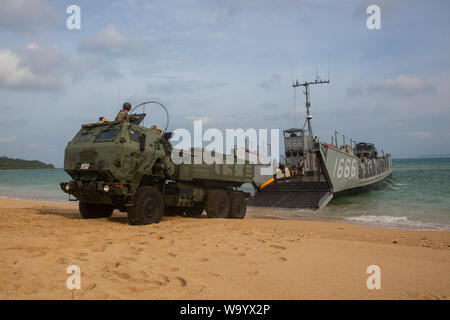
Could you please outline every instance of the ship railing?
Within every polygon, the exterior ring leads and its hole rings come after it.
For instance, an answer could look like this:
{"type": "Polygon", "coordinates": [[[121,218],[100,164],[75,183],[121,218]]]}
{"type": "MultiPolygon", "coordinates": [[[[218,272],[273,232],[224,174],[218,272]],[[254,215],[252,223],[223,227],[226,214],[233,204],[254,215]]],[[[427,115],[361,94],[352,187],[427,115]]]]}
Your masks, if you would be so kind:
{"type": "Polygon", "coordinates": [[[359,142],[353,138],[347,137],[342,133],[338,132],[339,131],[335,130],[334,138],[332,135],[331,138],[331,145],[335,147],[336,149],[352,154],[354,154],[353,147],[355,145],[359,142]],[[338,134],[342,139],[342,144],[340,145],[339,146],[338,134]],[[347,140],[351,144],[345,144],[347,140]]]}

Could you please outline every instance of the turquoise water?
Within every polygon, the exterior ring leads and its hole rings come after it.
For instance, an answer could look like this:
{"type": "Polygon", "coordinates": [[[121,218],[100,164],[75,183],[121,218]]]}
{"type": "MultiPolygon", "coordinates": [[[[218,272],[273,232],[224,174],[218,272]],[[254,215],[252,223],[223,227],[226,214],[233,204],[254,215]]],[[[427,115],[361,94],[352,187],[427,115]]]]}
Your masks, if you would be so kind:
{"type": "Polygon", "coordinates": [[[338,217],[350,222],[374,224],[385,227],[402,227],[412,229],[431,229],[450,230],[450,158],[435,158],[431,159],[401,159],[393,160],[393,174],[391,179],[384,181],[386,185],[383,189],[334,199],[324,210],[320,212],[320,216],[329,217],[338,217]]]}
{"type": "MultiPolygon", "coordinates": [[[[345,222],[367,224],[383,227],[396,227],[412,229],[427,229],[450,230],[450,158],[440,158],[438,159],[407,159],[393,160],[393,174],[391,180],[385,180],[386,185],[384,189],[333,199],[325,209],[318,211],[296,210],[277,210],[276,214],[282,218],[317,219],[335,220],[345,222]]],[[[70,177],[61,169],[52,170],[32,170],[0,171],[0,197],[45,201],[67,202],[67,195],[60,190],[59,183],[63,181],[69,181],[70,177]]]]}
{"type": "Polygon", "coordinates": [[[44,170],[14,170],[0,171],[0,197],[31,200],[38,201],[64,202],[67,201],[68,197],[60,188],[59,183],[65,181],[71,180],[70,176],[62,169],[46,169],[44,170]]]}

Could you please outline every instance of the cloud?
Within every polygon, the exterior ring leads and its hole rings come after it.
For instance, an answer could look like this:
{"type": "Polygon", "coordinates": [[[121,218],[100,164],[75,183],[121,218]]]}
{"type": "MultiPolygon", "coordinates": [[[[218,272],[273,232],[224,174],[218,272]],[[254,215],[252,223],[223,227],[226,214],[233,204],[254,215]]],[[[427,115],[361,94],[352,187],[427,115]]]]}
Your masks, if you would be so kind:
{"type": "Polygon", "coordinates": [[[12,136],[8,136],[10,137],[0,137],[0,144],[8,144],[12,143],[16,141],[16,137],[12,136]]]}
{"type": "Polygon", "coordinates": [[[33,43],[15,53],[8,50],[0,50],[0,87],[11,89],[18,89],[34,91],[43,91],[59,89],[62,84],[62,76],[65,57],[58,47],[40,47],[33,43]]]}
{"type": "Polygon", "coordinates": [[[364,94],[364,86],[362,85],[352,85],[352,86],[347,88],[346,90],[346,94],[349,96],[360,96],[364,94]]]}
{"type": "Polygon", "coordinates": [[[168,95],[176,93],[190,93],[195,91],[199,89],[214,89],[222,87],[227,85],[228,83],[218,80],[206,81],[192,80],[188,80],[173,79],[163,82],[155,83],[151,83],[147,85],[148,90],[154,93],[159,93],[163,94],[168,95]]]}
{"type": "Polygon", "coordinates": [[[406,133],[406,136],[414,138],[432,138],[432,134],[428,131],[413,131],[415,132],[410,132],[406,133]]]}
{"type": "Polygon", "coordinates": [[[395,78],[390,79],[386,79],[374,84],[369,85],[368,88],[369,91],[375,93],[381,93],[388,94],[394,96],[414,96],[420,94],[431,94],[436,92],[435,86],[426,81],[414,76],[399,75],[395,78]]]}
{"type": "Polygon", "coordinates": [[[101,57],[95,56],[89,56],[85,57],[79,57],[72,62],[72,79],[75,81],[80,81],[90,77],[99,77],[105,80],[111,80],[115,78],[122,77],[124,76],[120,70],[120,66],[113,60],[109,59],[105,59],[101,57]]]}
{"type": "Polygon", "coordinates": [[[36,33],[42,30],[44,28],[56,24],[58,15],[55,9],[49,5],[45,0],[13,0],[11,1],[5,0],[0,2],[0,27],[12,32],[25,33],[36,33]]]}
{"type": "Polygon", "coordinates": [[[271,87],[276,84],[280,83],[281,79],[281,76],[277,74],[273,73],[269,79],[264,80],[257,84],[258,86],[267,90],[270,90],[271,87]]]}
{"type": "Polygon", "coordinates": [[[204,125],[205,124],[211,124],[215,122],[216,122],[215,119],[209,117],[203,116],[205,117],[186,116],[186,120],[191,121],[202,121],[204,125]]]}
{"type": "Polygon", "coordinates": [[[26,147],[27,149],[32,150],[36,150],[41,147],[37,144],[28,144],[26,147]]]}
{"type": "Polygon", "coordinates": [[[276,103],[272,102],[266,102],[262,104],[261,107],[265,109],[275,110],[280,106],[276,103]]]}
{"type": "Polygon", "coordinates": [[[88,36],[81,41],[80,47],[80,51],[88,53],[115,56],[123,56],[134,55],[142,50],[142,40],[137,37],[128,37],[119,32],[114,25],[109,25],[102,29],[96,34],[88,36]]]}

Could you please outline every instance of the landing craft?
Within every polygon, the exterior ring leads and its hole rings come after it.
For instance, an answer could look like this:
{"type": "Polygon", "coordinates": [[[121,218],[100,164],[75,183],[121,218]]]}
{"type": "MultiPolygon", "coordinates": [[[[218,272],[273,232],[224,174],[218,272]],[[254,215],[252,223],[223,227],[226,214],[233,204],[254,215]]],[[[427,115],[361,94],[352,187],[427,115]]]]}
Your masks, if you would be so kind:
{"type": "Polygon", "coordinates": [[[337,130],[330,144],[324,142],[313,136],[311,124],[312,116],[310,112],[309,86],[313,84],[329,83],[329,79],[325,81],[317,77],[315,81],[300,83],[296,81],[292,87],[304,87],[306,99],[306,120],[303,128],[291,128],[283,131],[284,138],[285,154],[281,156],[279,167],[272,177],[258,175],[258,170],[255,170],[254,183],[258,193],[248,201],[248,205],[259,207],[269,207],[311,209],[319,209],[325,207],[334,196],[355,192],[380,185],[380,182],[392,175],[392,159],[390,154],[379,155],[373,143],[357,142],[342,135],[342,144],[338,145],[337,130]]]}

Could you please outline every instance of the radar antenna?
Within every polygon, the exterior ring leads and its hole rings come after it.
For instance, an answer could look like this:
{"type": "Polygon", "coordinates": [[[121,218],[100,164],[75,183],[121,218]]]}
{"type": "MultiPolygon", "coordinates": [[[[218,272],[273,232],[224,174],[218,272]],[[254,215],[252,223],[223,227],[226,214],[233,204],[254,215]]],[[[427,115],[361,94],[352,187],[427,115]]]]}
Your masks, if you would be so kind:
{"type": "MultiPolygon", "coordinates": [[[[318,74],[317,67],[316,70],[316,77],[314,81],[309,81],[311,82],[306,81],[302,83],[297,80],[293,83],[293,85],[294,89],[301,86],[306,88],[304,92],[306,99],[305,105],[306,107],[306,121],[308,126],[309,140],[311,144],[310,149],[308,150],[312,150],[312,146],[313,136],[311,122],[312,116],[310,112],[310,106],[311,108],[310,99],[310,91],[309,86],[311,85],[322,84],[327,84],[330,82],[329,77],[329,65],[328,67],[328,78],[327,80],[323,80],[318,74]]],[[[312,152],[309,152],[309,160],[312,165],[313,162],[313,156],[312,152]]]]}

